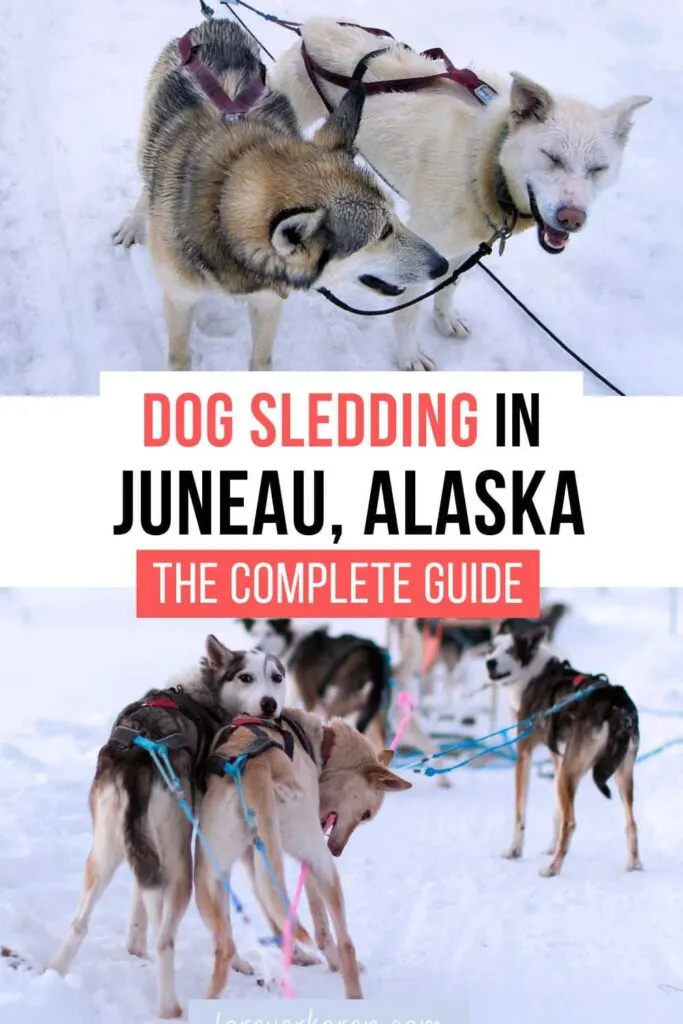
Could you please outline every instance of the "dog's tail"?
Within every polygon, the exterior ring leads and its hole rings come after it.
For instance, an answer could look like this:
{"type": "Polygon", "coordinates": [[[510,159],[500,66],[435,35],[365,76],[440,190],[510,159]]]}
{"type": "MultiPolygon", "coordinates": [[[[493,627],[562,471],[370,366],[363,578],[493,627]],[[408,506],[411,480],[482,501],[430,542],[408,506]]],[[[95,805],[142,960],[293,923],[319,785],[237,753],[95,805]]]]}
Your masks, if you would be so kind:
{"type": "MultiPolygon", "coordinates": [[[[260,764],[252,763],[243,776],[244,794],[248,805],[254,813],[257,833],[262,846],[256,853],[254,860],[255,877],[258,894],[269,914],[279,929],[283,931],[288,918],[291,903],[287,893],[276,802],[271,779],[269,773],[266,778],[260,764]]],[[[306,930],[296,918],[293,923],[293,936],[295,940],[310,946],[315,945],[306,930]]]]}
{"type": "Polygon", "coordinates": [[[606,719],[608,731],[607,740],[594,765],[592,773],[595,784],[599,790],[606,798],[611,799],[611,792],[607,783],[624,760],[630,747],[637,749],[638,741],[638,723],[637,710],[623,687],[614,686],[609,688],[616,704],[611,704],[606,719]]]}
{"type": "Polygon", "coordinates": [[[150,797],[154,780],[150,769],[146,764],[143,768],[138,760],[127,766],[128,770],[124,785],[128,798],[124,813],[123,831],[126,857],[135,877],[141,888],[152,889],[161,887],[164,882],[164,875],[159,852],[147,828],[147,821],[150,797]]]}
{"type": "MultiPolygon", "coordinates": [[[[392,668],[387,651],[374,644],[368,647],[367,663],[369,671],[369,679],[370,687],[364,705],[359,714],[356,726],[359,732],[364,733],[367,729],[370,723],[381,710],[384,705],[390,703],[391,693],[392,668]]],[[[382,733],[382,737],[385,741],[385,716],[382,716],[379,723],[382,733]]]]}

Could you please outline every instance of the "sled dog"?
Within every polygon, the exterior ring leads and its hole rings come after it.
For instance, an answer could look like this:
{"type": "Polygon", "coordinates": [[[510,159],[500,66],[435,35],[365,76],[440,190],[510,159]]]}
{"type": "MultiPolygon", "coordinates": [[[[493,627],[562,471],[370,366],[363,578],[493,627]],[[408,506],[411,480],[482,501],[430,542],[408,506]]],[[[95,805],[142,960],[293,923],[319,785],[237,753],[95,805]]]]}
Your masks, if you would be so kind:
{"type": "Polygon", "coordinates": [[[192,894],[191,826],[174,796],[165,785],[149,753],[134,742],[139,737],[166,742],[171,762],[186,797],[197,808],[202,785],[201,766],[209,753],[214,736],[232,714],[244,713],[271,720],[280,714],[284,703],[284,668],[276,658],[263,652],[227,650],[214,636],[208,636],[201,666],[178,686],[150,692],[141,700],[126,707],[117,717],[110,738],[100,750],[89,802],[93,821],[93,843],[85,868],[83,889],[77,912],[65,940],[49,967],[65,975],[85,937],[94,907],[123,860],[127,861],[134,875],[133,905],[127,945],[130,954],[145,958],[149,918],[156,930],[158,1016],[174,1019],[182,1014],[175,992],[174,939],[192,894]]]}
{"type": "MultiPolygon", "coordinates": [[[[388,770],[393,754],[386,750],[377,755],[369,741],[348,724],[337,718],[324,725],[317,716],[288,707],[277,722],[236,721],[216,736],[199,820],[205,838],[217,854],[226,880],[236,862],[243,857],[250,866],[255,892],[276,935],[282,935],[290,905],[283,869],[284,852],[310,866],[305,888],[314,924],[315,940],[331,969],[341,971],[346,998],[362,999],[358,964],[346,920],[343,893],[333,858],[340,856],[355,827],[377,815],[386,793],[410,789],[411,784],[388,770]],[[254,815],[255,833],[250,830],[235,782],[226,776],[224,765],[241,756],[247,757],[240,776],[245,802],[254,815]],[[335,821],[327,844],[321,826],[331,817],[335,821]],[[336,937],[335,944],[329,930],[327,912],[331,917],[336,937]],[[264,855],[252,850],[258,836],[264,855]]],[[[223,884],[218,881],[201,845],[197,844],[195,860],[195,890],[197,905],[214,941],[214,968],[206,998],[218,998],[223,991],[236,950],[230,920],[230,909],[223,884]]],[[[294,940],[312,946],[311,938],[298,920],[293,921],[294,940]]]]}
{"type": "Polygon", "coordinates": [[[633,810],[633,771],[639,747],[639,725],[637,708],[624,688],[610,683],[604,676],[579,673],[567,662],[556,658],[547,643],[547,627],[506,619],[493,640],[486,665],[489,678],[507,687],[511,708],[519,723],[537,715],[532,728],[520,725],[515,776],[515,826],[513,840],[507,856],[512,859],[522,857],[528,785],[533,750],[541,743],[549,748],[555,767],[557,807],[552,863],[540,872],[545,877],[559,875],[576,827],[574,808],[575,796],[581,778],[590,770],[597,787],[606,798],[612,797],[607,782],[613,775],[625,810],[629,870],[640,869],[637,828],[633,810]],[[549,709],[583,690],[592,691],[550,715],[549,709]]]}
{"type": "Polygon", "coordinates": [[[408,285],[444,276],[448,261],[399,221],[389,197],[379,188],[373,176],[354,164],[354,144],[363,106],[362,91],[351,91],[310,142],[302,139],[291,103],[279,92],[268,90],[257,44],[239,26],[227,20],[211,20],[166,46],[156,61],[147,88],[139,146],[139,166],[144,188],[135,209],[114,234],[114,241],[127,247],[143,238],[147,224],[149,248],[162,289],[170,369],[187,370],[191,364],[189,337],[194,305],[209,292],[247,297],[252,334],[251,369],[271,369],[273,345],[284,299],[294,290],[309,290],[353,280],[381,294],[400,295],[408,285]]]}
{"type": "MultiPolygon", "coordinates": [[[[360,153],[410,204],[410,226],[448,256],[454,269],[496,230],[513,225],[516,233],[535,226],[540,247],[551,254],[563,251],[571,235],[584,228],[593,199],[617,179],[634,111],[651,100],[647,96],[631,96],[603,109],[582,101],[561,97],[515,71],[510,83],[486,74],[486,82],[495,90],[492,101],[482,106],[463,88],[445,80],[415,92],[391,92],[367,96],[356,141],[360,153]]],[[[333,20],[316,18],[302,25],[302,39],[310,58],[327,71],[349,77],[365,55],[381,51],[369,61],[363,82],[418,78],[447,70],[444,62],[417,54],[403,44],[333,20]]],[[[301,43],[295,43],[278,61],[269,81],[289,97],[302,125],[311,125],[327,111],[303,61],[301,43]]],[[[397,364],[403,369],[432,369],[435,363],[421,349],[414,330],[418,305],[395,315],[397,364]]],[[[464,338],[470,331],[452,307],[454,285],[439,292],[434,299],[434,319],[442,335],[464,338]]],[[[317,76],[316,83],[331,108],[336,107],[345,90],[317,76]]]]}

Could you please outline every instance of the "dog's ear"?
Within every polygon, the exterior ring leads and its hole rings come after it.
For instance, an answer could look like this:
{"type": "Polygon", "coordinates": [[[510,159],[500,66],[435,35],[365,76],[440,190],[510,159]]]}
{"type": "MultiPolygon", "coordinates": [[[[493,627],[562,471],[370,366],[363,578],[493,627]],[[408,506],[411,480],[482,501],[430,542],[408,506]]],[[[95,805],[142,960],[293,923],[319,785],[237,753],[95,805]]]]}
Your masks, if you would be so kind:
{"type": "Polygon", "coordinates": [[[334,150],[342,150],[353,154],[355,140],[359,129],[364,103],[364,92],[361,87],[347,91],[339,105],[313,137],[312,141],[317,145],[334,150]]]}
{"type": "Polygon", "coordinates": [[[272,620],[273,628],[277,631],[281,631],[283,632],[288,630],[291,628],[292,618],[278,618],[272,620]]]}
{"type": "Polygon", "coordinates": [[[293,211],[285,211],[274,219],[271,229],[271,245],[282,257],[289,257],[315,235],[324,221],[327,212],[323,209],[300,209],[293,211]]]}
{"type": "Polygon", "coordinates": [[[526,641],[529,658],[530,661],[533,658],[541,644],[548,638],[549,630],[547,624],[540,623],[525,630],[523,636],[526,641]]]}
{"type": "Polygon", "coordinates": [[[626,145],[632,125],[632,117],[635,110],[651,102],[652,96],[631,96],[603,110],[603,117],[610,122],[615,139],[622,145],[626,145]]]}
{"type": "Polygon", "coordinates": [[[234,621],[242,624],[246,631],[250,633],[251,632],[256,621],[254,618],[239,618],[234,621]]]}
{"type": "Polygon", "coordinates": [[[206,659],[207,663],[212,670],[225,668],[234,657],[233,652],[222,644],[213,634],[208,634],[205,643],[206,659]]]}
{"type": "Polygon", "coordinates": [[[509,618],[502,621],[499,625],[496,635],[507,634],[513,632],[514,623],[514,619],[509,618]]]}
{"type": "Polygon", "coordinates": [[[539,84],[517,72],[510,72],[513,80],[510,102],[511,111],[515,119],[519,122],[531,120],[544,121],[550,113],[554,103],[552,96],[549,91],[539,84]]]}
{"type": "Polygon", "coordinates": [[[379,791],[388,792],[394,792],[403,791],[412,788],[412,784],[389,770],[380,764],[369,764],[365,770],[365,774],[367,781],[379,791]]]}
{"type": "Polygon", "coordinates": [[[540,624],[527,627],[522,631],[515,633],[513,630],[515,655],[521,666],[526,667],[531,663],[540,645],[548,637],[548,629],[546,625],[540,624]]]}
{"type": "Polygon", "coordinates": [[[386,749],[379,752],[378,756],[378,760],[380,764],[384,767],[389,767],[393,760],[394,756],[394,750],[386,749]]]}

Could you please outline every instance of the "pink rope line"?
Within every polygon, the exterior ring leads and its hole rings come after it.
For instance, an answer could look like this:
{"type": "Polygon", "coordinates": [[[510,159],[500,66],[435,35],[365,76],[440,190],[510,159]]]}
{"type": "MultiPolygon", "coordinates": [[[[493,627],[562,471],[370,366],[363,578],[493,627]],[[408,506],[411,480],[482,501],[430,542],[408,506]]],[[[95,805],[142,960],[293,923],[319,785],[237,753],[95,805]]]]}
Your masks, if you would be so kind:
{"type": "Polygon", "coordinates": [[[401,739],[409,724],[414,710],[414,697],[407,691],[400,691],[397,696],[397,702],[403,713],[393,740],[389,749],[396,751],[401,739]]]}
{"type": "MultiPolygon", "coordinates": [[[[293,952],[293,927],[306,879],[310,870],[309,864],[303,863],[301,869],[295,892],[291,902],[283,930],[283,962],[281,986],[284,997],[292,999],[295,995],[291,979],[291,971],[293,952]]],[[[329,836],[336,820],[334,814],[329,814],[324,829],[325,837],[329,836]]]]}

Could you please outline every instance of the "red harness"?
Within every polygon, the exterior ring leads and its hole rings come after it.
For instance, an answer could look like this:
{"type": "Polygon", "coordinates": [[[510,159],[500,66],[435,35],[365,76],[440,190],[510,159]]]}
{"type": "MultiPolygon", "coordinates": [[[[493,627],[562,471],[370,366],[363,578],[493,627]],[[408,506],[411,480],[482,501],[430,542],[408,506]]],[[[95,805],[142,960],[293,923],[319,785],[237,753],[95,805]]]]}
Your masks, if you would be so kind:
{"type": "Polygon", "coordinates": [[[590,677],[583,674],[576,674],[573,679],[573,685],[577,687],[581,685],[585,681],[590,677]]]}
{"type": "MultiPolygon", "coordinates": [[[[471,69],[457,69],[447,55],[441,48],[436,47],[423,51],[420,55],[432,60],[442,60],[448,70],[416,78],[388,80],[363,84],[365,95],[374,95],[393,92],[418,92],[438,81],[451,81],[463,87],[483,105],[488,105],[497,93],[492,87],[482,80],[471,69]]],[[[302,40],[301,52],[304,65],[311,81],[327,109],[330,113],[333,108],[323,93],[317,80],[319,78],[337,86],[347,89],[359,84],[359,79],[341,75],[327,70],[313,59],[302,40]]],[[[373,35],[394,40],[393,36],[385,30],[341,22],[340,26],[360,28],[373,35]]],[[[283,25],[301,35],[300,27],[290,22],[283,25]]]]}
{"type": "Polygon", "coordinates": [[[265,69],[262,64],[261,73],[256,75],[242,92],[233,99],[228,96],[210,69],[198,54],[199,46],[195,41],[191,29],[179,40],[178,47],[183,66],[189,70],[206,96],[221,112],[223,119],[228,122],[242,119],[249,110],[261,97],[266,92],[265,69]]]}
{"type": "Polygon", "coordinates": [[[158,707],[176,711],[181,711],[177,704],[177,703],[169,698],[156,698],[144,702],[139,706],[144,707],[158,707]]]}

